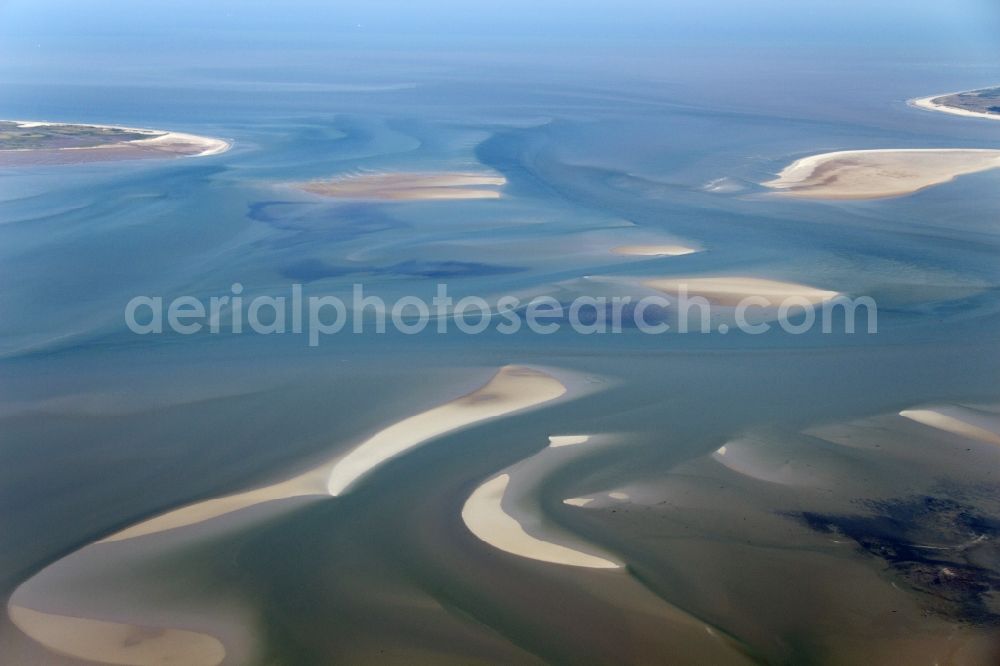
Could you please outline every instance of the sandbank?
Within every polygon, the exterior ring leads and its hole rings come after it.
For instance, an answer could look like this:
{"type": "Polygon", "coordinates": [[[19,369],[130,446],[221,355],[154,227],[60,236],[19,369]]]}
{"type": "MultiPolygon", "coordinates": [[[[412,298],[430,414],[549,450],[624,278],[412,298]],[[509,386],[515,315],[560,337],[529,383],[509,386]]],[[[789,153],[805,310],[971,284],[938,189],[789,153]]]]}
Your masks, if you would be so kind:
{"type": "Polygon", "coordinates": [[[462,510],[462,518],[469,530],[481,540],[501,550],[532,559],[564,565],[597,568],[621,568],[615,562],[534,537],[526,532],[521,523],[504,511],[502,503],[510,478],[509,474],[503,473],[480,485],[467,500],[462,510]]]}
{"type": "Polygon", "coordinates": [[[10,604],[7,611],[14,625],[38,643],[59,654],[102,663],[136,666],[215,666],[225,660],[226,652],[222,642],[210,635],[181,629],[134,625],[48,613],[10,604]]]}
{"type": "Polygon", "coordinates": [[[382,463],[430,439],[483,420],[514,412],[558,398],[566,392],[566,387],[556,379],[540,371],[520,366],[505,366],[483,387],[453,401],[404,419],[374,434],[345,455],[335,457],[318,466],[292,478],[260,488],[191,504],[142,522],[107,537],[104,541],[120,541],[196,524],[267,502],[298,497],[319,498],[340,495],[353,483],[382,463]]]}
{"type": "Polygon", "coordinates": [[[929,408],[904,410],[898,413],[903,417],[924,425],[953,434],[989,443],[1000,445],[1000,416],[972,410],[954,405],[929,408]]]}
{"type": "Polygon", "coordinates": [[[582,551],[567,544],[577,540],[545,525],[537,512],[523,507],[518,511],[518,505],[535,503],[532,492],[550,471],[557,469],[574,456],[574,452],[566,452],[564,448],[578,446],[591,440],[590,435],[555,435],[549,437],[549,445],[539,452],[512,465],[479,486],[466,501],[462,510],[462,518],[467,528],[480,540],[496,548],[518,556],[550,563],[593,568],[621,568],[620,564],[607,558],[582,551]],[[568,543],[557,543],[558,539],[568,543]]]}
{"type": "Polygon", "coordinates": [[[757,297],[768,301],[766,306],[761,303],[753,303],[765,307],[777,307],[786,299],[792,298],[815,305],[839,296],[838,292],[820,289],[805,285],[759,278],[734,276],[728,277],[668,278],[645,280],[644,285],[676,297],[685,292],[689,297],[701,297],[713,304],[724,306],[735,306],[745,299],[752,297],[757,297]]]}
{"type": "Polygon", "coordinates": [[[297,188],[310,193],[335,198],[371,200],[397,200],[495,199],[500,197],[499,187],[507,183],[503,176],[471,173],[397,173],[375,173],[351,175],[325,180],[316,180],[292,185],[297,188]]]}
{"type": "Polygon", "coordinates": [[[483,387],[463,397],[401,421],[381,431],[351,451],[336,463],[330,473],[327,485],[328,494],[335,496],[341,494],[355,481],[383,462],[425,441],[474,423],[518,411],[556,399],[566,393],[566,387],[555,378],[540,371],[520,366],[505,366],[483,387]]]}
{"type": "Polygon", "coordinates": [[[778,178],[762,183],[784,197],[833,200],[861,200],[903,196],[937,185],[949,182],[960,176],[1000,168],[1000,150],[986,149],[886,149],[842,151],[819,154],[797,160],[780,172],[778,178]]]}
{"type": "Polygon", "coordinates": [[[681,245],[674,245],[668,244],[652,245],[628,245],[615,247],[611,250],[612,254],[627,256],[680,256],[700,251],[694,248],[681,245]]]}

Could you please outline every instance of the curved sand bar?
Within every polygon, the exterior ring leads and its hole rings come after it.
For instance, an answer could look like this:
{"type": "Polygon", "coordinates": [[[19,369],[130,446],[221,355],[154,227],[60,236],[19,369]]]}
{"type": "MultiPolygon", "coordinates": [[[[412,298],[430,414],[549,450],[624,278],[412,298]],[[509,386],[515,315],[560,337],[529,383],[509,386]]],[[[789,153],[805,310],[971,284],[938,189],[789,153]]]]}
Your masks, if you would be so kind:
{"type": "Polygon", "coordinates": [[[218,639],[206,634],[177,629],[132,625],[42,612],[12,604],[8,606],[8,615],[15,626],[38,643],[59,654],[101,663],[135,666],[216,666],[225,659],[226,653],[224,646],[218,639]]]}
{"type": "Polygon", "coordinates": [[[377,173],[352,175],[325,180],[318,180],[292,185],[298,189],[314,194],[336,198],[370,200],[443,200],[466,199],[495,199],[500,197],[499,187],[506,184],[506,178],[498,175],[454,172],[450,173],[377,173]]]}
{"type": "Polygon", "coordinates": [[[530,473],[553,462],[550,458],[553,450],[585,443],[590,439],[585,435],[550,436],[550,446],[538,453],[508,468],[477,487],[464,504],[461,515],[466,527],[480,540],[496,548],[515,555],[544,562],[581,567],[619,569],[621,565],[609,559],[588,553],[530,534],[522,523],[529,518],[509,513],[504,507],[504,503],[512,503],[508,490],[512,478],[520,473],[530,473]]]}
{"type": "Polygon", "coordinates": [[[42,134],[27,140],[37,145],[26,147],[4,147],[4,141],[0,138],[0,165],[9,166],[44,164],[62,164],[137,159],[188,157],[202,157],[220,154],[230,149],[232,145],[226,140],[185,133],[119,126],[72,123],[58,123],[39,121],[0,121],[2,125],[13,126],[12,130],[35,130],[34,134],[42,134]],[[59,132],[51,132],[46,136],[43,128],[58,128],[59,132]]]}
{"type": "Polygon", "coordinates": [[[384,462],[435,437],[481,421],[535,406],[562,396],[567,388],[556,379],[540,371],[520,366],[505,366],[483,387],[453,401],[402,420],[376,433],[345,455],[334,458],[300,475],[278,483],[244,492],[191,504],[145,521],[107,537],[104,541],[119,541],[196,524],[262,503],[297,497],[324,497],[340,495],[353,483],[384,462]]]}
{"type": "Polygon", "coordinates": [[[462,518],[468,528],[477,538],[501,550],[524,557],[541,561],[565,565],[596,568],[621,568],[618,564],[606,559],[585,553],[554,543],[537,538],[527,533],[519,521],[504,511],[502,501],[511,477],[505,472],[480,485],[468,499],[463,507],[462,518]]]}
{"type": "Polygon", "coordinates": [[[797,198],[835,200],[863,200],[902,196],[954,180],[958,176],[1000,168],[1000,150],[986,149],[886,149],[872,150],[838,151],[811,156],[797,160],[781,171],[776,179],[762,184],[777,191],[782,196],[797,198]]]}
{"type": "Polygon", "coordinates": [[[953,434],[993,444],[1000,445],[1000,417],[952,405],[931,408],[904,410],[899,413],[903,417],[924,425],[953,434]]]}
{"type": "Polygon", "coordinates": [[[751,277],[703,277],[699,278],[667,278],[642,281],[644,285],[674,296],[685,294],[689,297],[701,297],[713,304],[723,306],[734,306],[748,298],[756,298],[766,300],[768,305],[762,307],[776,307],[789,298],[815,305],[839,296],[838,292],[820,289],[805,285],[751,277]]]}

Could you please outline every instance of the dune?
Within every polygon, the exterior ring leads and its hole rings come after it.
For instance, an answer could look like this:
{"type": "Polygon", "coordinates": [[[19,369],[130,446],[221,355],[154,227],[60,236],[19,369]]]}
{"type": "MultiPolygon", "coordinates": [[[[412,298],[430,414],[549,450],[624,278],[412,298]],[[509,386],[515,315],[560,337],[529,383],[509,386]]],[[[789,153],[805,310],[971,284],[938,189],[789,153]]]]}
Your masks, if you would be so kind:
{"type": "Polygon", "coordinates": [[[499,187],[507,183],[503,176],[469,173],[407,173],[395,172],[352,175],[325,180],[318,180],[292,185],[297,188],[310,193],[330,197],[347,199],[394,200],[496,199],[500,197],[499,187]]]}
{"type": "Polygon", "coordinates": [[[953,434],[993,444],[1000,444],[1000,416],[994,415],[952,405],[929,408],[904,410],[898,413],[903,417],[924,425],[953,434]]]}
{"type": "Polygon", "coordinates": [[[226,652],[222,643],[211,635],[186,630],[119,623],[43,612],[12,604],[8,608],[8,614],[15,626],[38,643],[58,654],[95,662],[133,666],[215,666],[225,660],[226,652]]]}
{"type": "Polygon", "coordinates": [[[837,200],[859,200],[903,196],[937,185],[949,182],[960,176],[1000,168],[1000,150],[985,149],[889,149],[844,151],[820,154],[797,160],[781,171],[777,178],[762,184],[783,196],[799,198],[837,200]]]}
{"type": "Polygon", "coordinates": [[[510,480],[510,474],[503,473],[480,485],[467,500],[462,510],[462,518],[469,530],[479,539],[501,550],[527,558],[564,565],[594,568],[621,568],[615,562],[534,537],[526,532],[520,522],[503,510],[502,502],[510,480]]]}
{"type": "Polygon", "coordinates": [[[984,118],[995,120],[1000,120],[1000,114],[967,109],[946,104],[943,100],[963,93],[946,93],[948,94],[938,95],[910,100],[907,102],[912,106],[923,109],[933,111],[968,117],[984,118]]]}
{"type": "Polygon", "coordinates": [[[374,434],[345,455],[336,457],[295,477],[264,487],[199,502],[173,510],[137,524],[107,537],[104,541],[120,541],[196,524],[267,502],[299,497],[318,499],[343,494],[349,486],[384,462],[433,438],[474,423],[531,407],[558,398],[566,392],[566,387],[556,379],[540,371],[520,366],[505,366],[483,387],[455,400],[402,420],[374,434]]]}
{"type": "Polygon", "coordinates": [[[700,250],[686,246],[666,244],[654,245],[650,245],[628,245],[615,247],[610,251],[614,254],[626,256],[680,256],[697,252],[700,250]]]}
{"type": "Polygon", "coordinates": [[[642,281],[645,286],[676,296],[686,291],[689,297],[700,296],[714,304],[724,306],[735,306],[748,297],[761,297],[767,300],[772,307],[777,307],[787,298],[803,299],[813,305],[835,298],[840,293],[800,284],[749,277],[734,277],[673,278],[654,279],[642,281]]]}

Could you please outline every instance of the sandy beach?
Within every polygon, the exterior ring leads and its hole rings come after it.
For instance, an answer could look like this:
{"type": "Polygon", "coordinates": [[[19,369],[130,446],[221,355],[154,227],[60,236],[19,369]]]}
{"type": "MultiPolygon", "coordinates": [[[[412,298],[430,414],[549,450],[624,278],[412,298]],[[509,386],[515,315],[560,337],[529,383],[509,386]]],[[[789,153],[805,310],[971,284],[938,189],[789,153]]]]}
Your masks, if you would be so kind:
{"type": "Polygon", "coordinates": [[[506,178],[498,175],[467,173],[365,173],[295,184],[293,186],[306,192],[334,198],[368,200],[394,200],[398,201],[425,200],[498,199],[501,195],[498,189],[506,183],[506,178]]]}
{"type": "Polygon", "coordinates": [[[1000,114],[976,111],[948,105],[942,102],[944,99],[962,93],[947,93],[945,94],[908,100],[909,105],[917,108],[967,117],[981,118],[993,120],[1000,120],[1000,114]]]}
{"type": "Polygon", "coordinates": [[[843,151],[819,154],[797,160],[781,171],[777,178],[762,184],[783,197],[828,200],[861,200],[905,196],[933,186],[949,182],[959,176],[1000,168],[1000,150],[985,149],[886,149],[843,151]]]}

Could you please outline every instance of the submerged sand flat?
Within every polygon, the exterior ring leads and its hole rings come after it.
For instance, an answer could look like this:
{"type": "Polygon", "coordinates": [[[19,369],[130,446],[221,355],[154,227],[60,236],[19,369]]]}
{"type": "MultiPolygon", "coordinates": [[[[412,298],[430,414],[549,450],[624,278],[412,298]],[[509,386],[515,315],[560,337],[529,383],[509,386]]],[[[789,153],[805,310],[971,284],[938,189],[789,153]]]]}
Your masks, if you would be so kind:
{"type": "Polygon", "coordinates": [[[32,130],[32,136],[26,139],[13,133],[0,139],[0,166],[25,166],[47,164],[64,164],[103,161],[184,157],[200,157],[220,154],[230,149],[231,144],[225,140],[185,133],[119,126],[31,121],[0,121],[1,125],[12,126],[17,130],[32,130]]]}
{"type": "Polygon", "coordinates": [[[462,511],[462,519],[468,529],[480,540],[496,548],[515,555],[540,561],[571,566],[595,568],[621,568],[621,565],[609,559],[588,553],[556,542],[557,535],[552,535],[551,540],[531,534],[525,528],[525,523],[531,522],[536,533],[542,529],[537,516],[510,512],[504,505],[515,503],[508,490],[512,480],[517,477],[543,474],[546,468],[556,467],[561,463],[552,457],[553,450],[578,445],[589,441],[589,436],[583,435],[550,436],[550,445],[537,454],[507,468],[497,475],[477,487],[464,504],[462,511]]]}
{"type": "Polygon", "coordinates": [[[953,405],[928,408],[904,410],[899,413],[903,417],[927,426],[953,434],[989,443],[1000,445],[1000,417],[994,414],[989,414],[953,405]]]}
{"type": "Polygon", "coordinates": [[[959,176],[1000,168],[1000,150],[986,149],[888,149],[874,150],[841,151],[815,155],[797,160],[781,171],[776,179],[762,183],[783,196],[798,198],[835,200],[865,200],[908,195],[926,188],[949,182],[959,176]]]}
{"type": "Polygon", "coordinates": [[[37,642],[59,654],[101,663],[135,666],[215,666],[225,660],[226,652],[222,643],[211,635],[178,629],[143,626],[46,613],[12,604],[8,606],[8,613],[14,625],[37,642]]]}
{"type": "Polygon", "coordinates": [[[615,247],[610,251],[614,254],[626,256],[642,256],[646,257],[655,256],[680,256],[694,253],[699,251],[698,249],[681,245],[669,244],[651,244],[649,245],[628,245],[615,247]]]}
{"type": "Polygon", "coordinates": [[[498,175],[456,172],[452,173],[405,173],[397,172],[350,175],[327,180],[318,180],[293,185],[306,192],[334,198],[372,200],[438,200],[461,199],[495,199],[500,197],[499,187],[506,183],[506,178],[498,175]]]}
{"type": "Polygon", "coordinates": [[[701,297],[713,304],[724,306],[735,306],[745,299],[752,297],[766,300],[769,307],[777,307],[786,299],[794,298],[815,305],[839,296],[838,292],[821,289],[806,285],[751,277],[731,277],[667,278],[642,281],[644,285],[674,296],[685,293],[690,297],[701,297]]]}
{"type": "Polygon", "coordinates": [[[123,530],[108,537],[104,541],[119,541],[196,524],[263,503],[298,497],[324,497],[340,495],[352,484],[384,462],[433,438],[486,419],[497,417],[547,402],[563,395],[567,389],[562,383],[544,372],[520,366],[505,366],[483,387],[453,401],[402,420],[374,434],[345,455],[334,458],[302,474],[278,483],[236,494],[207,500],[171,511],[123,530]]]}

